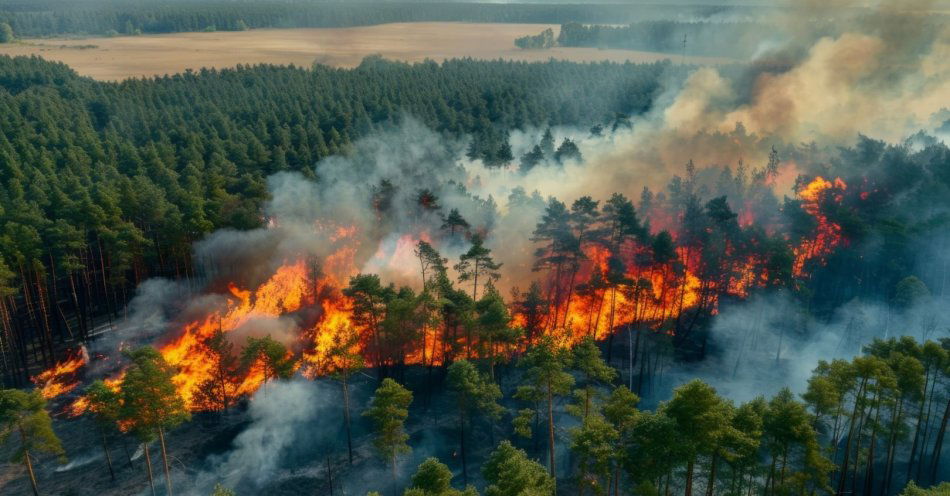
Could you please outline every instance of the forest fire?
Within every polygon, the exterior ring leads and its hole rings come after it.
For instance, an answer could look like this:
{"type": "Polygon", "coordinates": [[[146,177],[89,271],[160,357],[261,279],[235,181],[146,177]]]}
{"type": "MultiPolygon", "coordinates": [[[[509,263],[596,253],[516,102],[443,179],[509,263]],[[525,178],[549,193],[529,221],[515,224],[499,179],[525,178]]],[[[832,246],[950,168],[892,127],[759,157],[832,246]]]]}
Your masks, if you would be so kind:
{"type": "MultiPolygon", "coordinates": [[[[268,279],[253,289],[230,283],[220,308],[206,310],[201,317],[181,325],[174,336],[160,342],[157,350],[176,371],[173,381],[188,410],[201,411],[227,407],[207,399],[208,388],[224,387],[233,399],[255,393],[268,379],[270,373],[263,357],[226,360],[214,337],[223,336],[240,352],[261,322],[292,322],[292,337],[285,339],[287,358],[301,357],[296,364],[308,378],[333,373],[345,365],[338,354],[341,346],[373,366],[400,364],[437,365],[451,360],[458,353],[479,357],[513,349],[512,344],[486,343],[454,323],[435,323],[424,299],[413,299],[415,307],[408,316],[420,327],[395,345],[392,336],[381,336],[382,329],[398,333],[398,324],[356,316],[358,303],[345,290],[351,278],[361,272],[356,259],[361,240],[357,228],[318,223],[313,228],[325,235],[331,249],[321,260],[303,256],[279,266],[268,279]],[[220,385],[222,375],[230,377],[224,386],[220,385]],[[384,345],[399,349],[383,351],[384,345]]],[[[532,331],[531,319],[511,302],[509,327],[524,329],[529,339],[514,346],[522,348],[541,333],[553,336],[563,346],[573,346],[588,336],[604,340],[618,329],[634,327],[672,334],[689,331],[700,314],[715,315],[723,295],[744,299],[756,288],[771,284],[766,256],[738,242],[730,232],[754,232],[755,218],[748,203],[736,214],[724,216],[721,224],[708,225],[699,238],[683,230],[683,218],[669,209],[656,208],[653,213],[666,211],[674,230],[624,236],[613,242],[592,240],[581,243],[581,254],[564,258],[542,280],[543,313],[532,331]],[[715,249],[715,263],[708,255],[715,249]]],[[[802,210],[814,219],[815,228],[794,251],[793,275],[804,276],[806,262],[829,255],[841,241],[840,228],[823,210],[827,203],[840,203],[847,185],[840,178],[830,181],[818,176],[797,191],[802,210]]],[[[438,245],[441,239],[425,230],[392,238],[365,261],[363,267],[414,283],[419,243],[438,245]]],[[[75,373],[86,361],[78,355],[35,378],[49,398],[78,387],[75,373]]],[[[69,409],[74,416],[86,410],[85,398],[78,398],[69,409]]],[[[108,385],[117,389],[123,377],[121,372],[109,379],[108,385]]],[[[383,300],[372,304],[373,308],[387,305],[383,300]]]]}
{"type": "Polygon", "coordinates": [[[78,351],[68,354],[66,359],[51,368],[44,371],[31,379],[40,391],[43,397],[47,399],[51,399],[69,392],[76,388],[80,383],[76,373],[88,362],[88,355],[85,348],[80,348],[78,351]]]}
{"type": "Polygon", "coordinates": [[[802,240],[801,244],[794,248],[795,260],[793,266],[793,273],[797,278],[806,275],[806,262],[816,258],[821,260],[830,253],[842,242],[841,229],[840,225],[829,220],[822,208],[823,202],[828,201],[838,204],[842,202],[847,185],[842,179],[836,178],[831,181],[818,176],[798,191],[798,195],[801,200],[802,209],[808,214],[813,217],[816,223],[816,227],[812,236],[802,240]]]}

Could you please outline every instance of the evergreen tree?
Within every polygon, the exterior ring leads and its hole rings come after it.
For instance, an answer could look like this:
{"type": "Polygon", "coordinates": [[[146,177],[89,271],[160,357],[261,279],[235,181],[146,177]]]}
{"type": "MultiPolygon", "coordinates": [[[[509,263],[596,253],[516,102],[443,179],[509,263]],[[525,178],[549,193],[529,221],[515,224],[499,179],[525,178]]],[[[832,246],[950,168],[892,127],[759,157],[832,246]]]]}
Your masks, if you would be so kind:
{"type": "Polygon", "coordinates": [[[288,379],[293,375],[296,363],[285,346],[268,335],[261,338],[249,338],[241,353],[241,364],[246,370],[255,367],[260,367],[264,383],[272,379],[288,379]]]}
{"type": "Polygon", "coordinates": [[[552,479],[556,479],[555,454],[555,437],[554,404],[555,397],[567,394],[574,383],[574,379],[566,370],[570,363],[570,354],[565,350],[559,349],[549,336],[545,336],[534,346],[528,350],[519,362],[519,366],[525,369],[525,378],[526,384],[524,389],[519,390],[518,394],[523,400],[531,397],[542,398],[546,404],[548,423],[548,436],[549,468],[552,479]]]}
{"type": "Polygon", "coordinates": [[[476,412],[488,418],[493,422],[499,418],[503,409],[497,404],[497,400],[502,396],[500,388],[486,377],[480,374],[472,363],[466,360],[461,360],[453,363],[449,366],[447,371],[449,388],[455,393],[457,399],[459,416],[458,424],[459,434],[459,451],[462,463],[463,483],[468,484],[466,439],[465,430],[466,424],[471,422],[472,414],[476,412]]]}
{"type": "Polygon", "coordinates": [[[57,455],[65,459],[61,443],[52,428],[52,421],[45,409],[46,401],[37,390],[29,393],[13,389],[0,390],[0,445],[5,444],[15,433],[19,438],[19,443],[13,454],[12,462],[23,462],[26,467],[34,496],[40,496],[32,461],[34,453],[46,452],[57,455]]]}
{"type": "Polygon", "coordinates": [[[488,484],[485,490],[485,496],[524,496],[528,495],[551,496],[555,495],[555,482],[552,476],[547,473],[542,465],[530,459],[524,451],[516,448],[508,441],[502,441],[489,457],[483,466],[483,474],[488,484]]]}
{"type": "Polygon", "coordinates": [[[484,246],[482,237],[475,234],[472,238],[472,245],[468,251],[460,256],[459,263],[454,268],[459,275],[459,282],[472,282],[472,300],[477,301],[477,292],[480,277],[485,285],[497,281],[500,277],[499,269],[503,265],[495,262],[491,256],[491,250],[484,246]]]}
{"type": "Polygon", "coordinates": [[[154,494],[154,487],[147,444],[157,437],[160,442],[167,494],[172,495],[172,488],[165,437],[167,431],[190,419],[190,415],[172,380],[176,372],[164,359],[158,351],[151,347],[142,347],[128,353],[127,356],[131,363],[124,376],[120,387],[121,399],[120,419],[142,442],[150,485],[154,494]]]}
{"type": "Polygon", "coordinates": [[[408,415],[408,408],[412,400],[412,393],[390,378],[385,378],[376,391],[370,406],[363,414],[371,420],[374,426],[375,434],[373,443],[379,455],[390,463],[392,474],[392,481],[394,492],[397,478],[397,456],[411,452],[411,448],[406,443],[409,437],[405,430],[405,422],[408,415]]]}
{"type": "Polygon", "coordinates": [[[477,496],[477,491],[469,485],[465,490],[460,491],[451,487],[452,472],[436,458],[430,457],[420,464],[416,472],[412,477],[410,487],[405,490],[402,496],[477,496]]]}

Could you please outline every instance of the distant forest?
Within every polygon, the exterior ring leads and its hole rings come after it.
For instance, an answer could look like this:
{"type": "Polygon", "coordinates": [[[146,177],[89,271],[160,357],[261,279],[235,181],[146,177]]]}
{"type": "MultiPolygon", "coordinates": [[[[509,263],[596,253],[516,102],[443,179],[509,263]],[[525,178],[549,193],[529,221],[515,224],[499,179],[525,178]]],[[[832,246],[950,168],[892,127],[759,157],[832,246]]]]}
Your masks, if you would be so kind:
{"type": "Polygon", "coordinates": [[[557,41],[560,46],[644,50],[707,56],[751,56],[762,41],[768,39],[775,28],[767,23],[753,22],[683,22],[658,20],[636,22],[625,26],[603,25],[586,25],[575,22],[562,25],[557,41]]]}
{"type": "MultiPolygon", "coordinates": [[[[125,35],[213,30],[239,30],[251,28],[344,27],[400,22],[448,21],[467,22],[538,23],[559,24],[571,22],[596,23],[622,23],[670,18],[703,19],[713,16],[727,16],[737,12],[736,8],[704,5],[555,4],[402,2],[270,0],[122,0],[0,0],[0,22],[9,23],[18,37],[40,37],[64,35],[125,35]]],[[[763,15],[771,10],[764,7],[742,7],[743,16],[763,15]]]]}

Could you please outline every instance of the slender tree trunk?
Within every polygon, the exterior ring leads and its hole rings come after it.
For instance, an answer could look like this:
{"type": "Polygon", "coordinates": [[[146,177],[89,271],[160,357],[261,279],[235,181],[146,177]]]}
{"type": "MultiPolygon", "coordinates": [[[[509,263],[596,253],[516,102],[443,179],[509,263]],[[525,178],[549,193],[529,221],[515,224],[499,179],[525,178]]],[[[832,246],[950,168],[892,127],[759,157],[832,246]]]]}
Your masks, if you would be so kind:
{"type": "Polygon", "coordinates": [[[710,473],[708,479],[706,496],[713,496],[715,492],[715,484],[717,472],[718,458],[718,450],[713,453],[710,464],[710,473]]]}
{"type": "Polygon", "coordinates": [[[459,406],[459,432],[460,454],[462,464],[463,484],[468,484],[467,471],[466,446],[465,445],[465,428],[464,404],[459,406]]]}
{"type": "Polygon", "coordinates": [[[99,427],[102,444],[102,446],[109,470],[111,479],[114,483],[116,479],[110,452],[106,435],[104,429],[99,427]]]}
{"type": "Polygon", "coordinates": [[[893,474],[893,467],[897,441],[897,432],[900,425],[903,412],[904,397],[902,394],[898,400],[898,404],[892,419],[891,426],[891,435],[888,444],[888,450],[886,459],[884,480],[882,490],[882,496],[887,496],[890,492],[893,474]]]}
{"type": "Polygon", "coordinates": [[[695,460],[695,457],[690,457],[687,465],[686,472],[685,489],[684,496],[691,496],[692,494],[693,476],[695,460]]]}
{"type": "Polygon", "coordinates": [[[348,450],[348,457],[349,463],[352,467],[353,461],[353,451],[350,414],[349,399],[348,382],[345,376],[342,381],[342,385],[344,404],[344,419],[347,438],[348,450]]]}
{"type": "Polygon", "coordinates": [[[549,433],[549,466],[551,475],[554,480],[556,485],[555,449],[555,436],[553,412],[553,395],[550,384],[548,384],[547,393],[547,397],[549,433]]]}
{"type": "Polygon", "coordinates": [[[167,455],[166,445],[164,435],[164,431],[163,427],[158,429],[162,458],[167,490],[167,495],[172,496],[173,494],[172,485],[167,455]]]}
{"type": "Polygon", "coordinates": [[[941,424],[935,443],[931,458],[932,458],[931,465],[931,481],[935,482],[939,466],[939,462],[942,450],[942,447],[948,423],[948,417],[950,417],[950,398],[948,398],[941,424]]]}
{"type": "Polygon", "coordinates": [[[331,467],[330,462],[330,458],[328,455],[326,458],[326,466],[328,479],[329,491],[330,496],[333,496],[333,483],[331,467]]]}
{"type": "MultiPolygon", "coordinates": [[[[920,400],[920,405],[918,411],[917,420],[915,428],[915,432],[909,458],[905,483],[910,481],[913,473],[913,468],[920,438],[921,429],[923,422],[924,410],[926,402],[926,397],[922,397],[920,400]]],[[[924,391],[926,395],[927,386],[926,379],[925,382],[924,391]]],[[[929,371],[925,374],[925,378],[929,379],[929,371]]]]}
{"type": "Polygon", "coordinates": [[[396,452],[394,447],[391,457],[391,464],[392,486],[393,496],[398,496],[397,483],[397,475],[396,452]]]}
{"type": "Polygon", "coordinates": [[[34,496],[39,496],[39,493],[36,479],[30,456],[29,450],[24,450],[24,458],[25,464],[27,468],[29,477],[30,478],[31,486],[34,496]]]}
{"type": "Polygon", "coordinates": [[[850,451],[857,413],[858,407],[861,402],[861,397],[866,386],[867,382],[867,378],[863,379],[859,390],[855,396],[855,401],[849,424],[849,428],[839,478],[836,494],[840,496],[844,494],[845,487],[850,459],[850,451]]]}
{"type": "Polygon", "coordinates": [[[930,431],[931,419],[933,418],[934,390],[938,380],[940,372],[939,369],[935,371],[934,377],[931,383],[931,387],[930,392],[927,396],[927,405],[924,420],[920,450],[918,461],[916,476],[915,480],[919,481],[923,481],[924,460],[930,435],[930,431]]]}
{"type": "Polygon", "coordinates": [[[156,496],[152,469],[148,447],[147,443],[142,443],[143,451],[145,456],[147,472],[149,482],[151,490],[152,496],[156,496]]]}

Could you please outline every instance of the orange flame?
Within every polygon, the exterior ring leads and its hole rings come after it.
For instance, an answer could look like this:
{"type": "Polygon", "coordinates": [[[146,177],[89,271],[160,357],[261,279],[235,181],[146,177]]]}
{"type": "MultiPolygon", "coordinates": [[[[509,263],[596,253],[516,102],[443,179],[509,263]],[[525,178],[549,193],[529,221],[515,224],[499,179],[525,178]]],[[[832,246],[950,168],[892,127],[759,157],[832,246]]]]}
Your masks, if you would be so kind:
{"type": "Polygon", "coordinates": [[[837,203],[841,203],[847,186],[843,180],[839,178],[830,181],[818,176],[802,188],[798,193],[804,211],[815,218],[817,227],[813,236],[802,240],[800,244],[793,249],[795,260],[793,264],[793,276],[800,277],[806,275],[806,263],[814,259],[818,259],[823,264],[827,255],[831,254],[836,247],[842,243],[841,226],[834,222],[830,221],[821,208],[823,202],[828,198],[837,203]]]}
{"type": "Polygon", "coordinates": [[[77,373],[88,361],[88,355],[83,347],[78,352],[72,353],[63,361],[35,376],[31,380],[39,389],[42,396],[48,400],[57,397],[73,390],[79,385],[79,381],[77,377],[77,373]]]}

